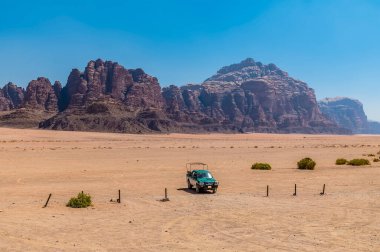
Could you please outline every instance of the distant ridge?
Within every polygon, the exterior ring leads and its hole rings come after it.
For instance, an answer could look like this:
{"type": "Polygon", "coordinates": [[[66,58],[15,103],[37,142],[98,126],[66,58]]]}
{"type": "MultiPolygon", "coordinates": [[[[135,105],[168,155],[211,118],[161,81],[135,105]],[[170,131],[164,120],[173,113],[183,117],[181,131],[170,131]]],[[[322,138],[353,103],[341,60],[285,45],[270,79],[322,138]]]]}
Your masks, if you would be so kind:
{"type": "Polygon", "coordinates": [[[207,132],[258,132],[281,133],[318,133],[349,134],[349,130],[340,127],[321,113],[315,97],[314,90],[308,87],[306,83],[292,78],[286,73],[273,64],[266,65],[249,58],[238,63],[223,67],[214,75],[201,84],[191,84],[179,87],[173,85],[162,89],[157,79],[147,74],[141,69],[127,69],[115,62],[99,60],[90,61],[83,72],[77,69],[72,70],[64,87],[57,81],[52,85],[48,79],[42,77],[30,82],[26,90],[10,83],[0,90],[0,110],[5,112],[0,112],[0,125],[10,125],[14,127],[26,127],[23,121],[28,121],[28,127],[33,124],[37,127],[48,129],[139,133],[154,132],[186,132],[190,133],[207,132]]]}
{"type": "Polygon", "coordinates": [[[320,101],[319,102],[319,106],[323,114],[324,114],[332,120],[336,122],[340,127],[346,128],[350,130],[354,133],[361,134],[380,134],[380,123],[368,120],[363,108],[363,104],[358,100],[346,97],[335,97],[333,98],[326,98],[320,101]]]}

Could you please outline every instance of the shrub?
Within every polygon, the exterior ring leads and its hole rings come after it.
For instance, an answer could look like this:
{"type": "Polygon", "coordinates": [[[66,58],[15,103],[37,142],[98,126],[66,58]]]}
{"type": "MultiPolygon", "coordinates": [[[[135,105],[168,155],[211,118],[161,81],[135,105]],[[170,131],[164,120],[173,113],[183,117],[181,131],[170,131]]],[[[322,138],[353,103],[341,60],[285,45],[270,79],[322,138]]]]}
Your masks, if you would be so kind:
{"type": "Polygon", "coordinates": [[[368,154],[368,157],[375,157],[375,155],[373,154],[368,154]]]}
{"type": "Polygon", "coordinates": [[[372,161],[375,162],[380,162],[380,159],[376,158],[372,161]]]}
{"type": "Polygon", "coordinates": [[[353,159],[351,160],[346,164],[348,164],[353,166],[357,166],[370,165],[370,164],[369,160],[365,159],[353,159]]]}
{"type": "Polygon", "coordinates": [[[312,160],[313,159],[306,157],[308,158],[305,158],[301,160],[297,163],[298,167],[298,169],[314,170],[315,166],[316,166],[316,162],[312,160]]]}
{"type": "Polygon", "coordinates": [[[85,208],[89,206],[91,206],[91,196],[88,194],[86,194],[82,192],[80,193],[78,193],[77,197],[74,197],[70,199],[66,206],[68,207],[75,208],[85,208]]]}
{"type": "Polygon", "coordinates": [[[264,163],[256,163],[252,165],[251,169],[262,170],[271,170],[271,168],[270,164],[264,163]]]}
{"type": "Polygon", "coordinates": [[[337,159],[335,164],[338,165],[343,165],[347,164],[347,160],[342,158],[338,159],[337,159]]]}

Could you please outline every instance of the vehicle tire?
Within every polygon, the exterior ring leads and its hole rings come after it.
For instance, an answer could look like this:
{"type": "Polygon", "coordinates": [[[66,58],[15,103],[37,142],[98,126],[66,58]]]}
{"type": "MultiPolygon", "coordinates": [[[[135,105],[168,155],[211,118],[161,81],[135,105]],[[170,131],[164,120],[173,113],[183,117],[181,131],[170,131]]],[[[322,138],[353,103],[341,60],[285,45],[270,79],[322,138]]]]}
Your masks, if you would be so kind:
{"type": "Polygon", "coordinates": [[[200,189],[198,185],[196,185],[195,190],[196,188],[196,193],[200,193],[200,189]]]}
{"type": "Polygon", "coordinates": [[[217,188],[213,188],[212,192],[214,195],[217,191],[217,188]]]}
{"type": "Polygon", "coordinates": [[[189,180],[187,180],[188,188],[188,189],[192,189],[193,186],[191,184],[189,180]]]}

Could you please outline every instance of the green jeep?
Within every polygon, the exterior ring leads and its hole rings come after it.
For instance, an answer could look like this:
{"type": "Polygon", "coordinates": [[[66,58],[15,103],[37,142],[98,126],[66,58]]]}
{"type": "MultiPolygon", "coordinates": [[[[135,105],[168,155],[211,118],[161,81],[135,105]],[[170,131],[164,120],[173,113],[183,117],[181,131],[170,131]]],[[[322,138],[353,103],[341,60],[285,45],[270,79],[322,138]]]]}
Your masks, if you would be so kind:
{"type": "Polygon", "coordinates": [[[189,189],[195,188],[196,192],[211,190],[215,194],[218,188],[219,184],[219,183],[211,174],[208,170],[208,168],[207,164],[201,163],[189,163],[186,165],[187,169],[187,173],[186,177],[187,183],[189,189]],[[201,169],[193,169],[194,166],[200,166],[201,169]]]}

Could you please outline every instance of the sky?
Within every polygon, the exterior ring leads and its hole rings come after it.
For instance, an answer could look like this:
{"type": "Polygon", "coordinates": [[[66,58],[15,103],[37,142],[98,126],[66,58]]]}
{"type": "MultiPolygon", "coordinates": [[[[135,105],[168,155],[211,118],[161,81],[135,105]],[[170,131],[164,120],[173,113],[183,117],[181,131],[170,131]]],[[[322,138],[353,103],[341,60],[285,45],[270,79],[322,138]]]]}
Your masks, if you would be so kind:
{"type": "Polygon", "coordinates": [[[293,77],[304,81],[315,90],[318,100],[326,97],[345,96],[357,99],[362,102],[369,119],[380,121],[379,101],[380,85],[380,1],[354,0],[262,0],[134,0],[114,1],[110,0],[22,1],[2,1],[0,12],[0,87],[11,81],[24,87],[32,80],[40,76],[48,77],[52,81],[58,80],[65,84],[72,68],[83,70],[89,60],[101,58],[118,62],[127,68],[143,68],[145,72],[158,78],[161,85],[199,83],[211,76],[221,67],[239,62],[250,57],[265,64],[274,63],[293,77]]]}

